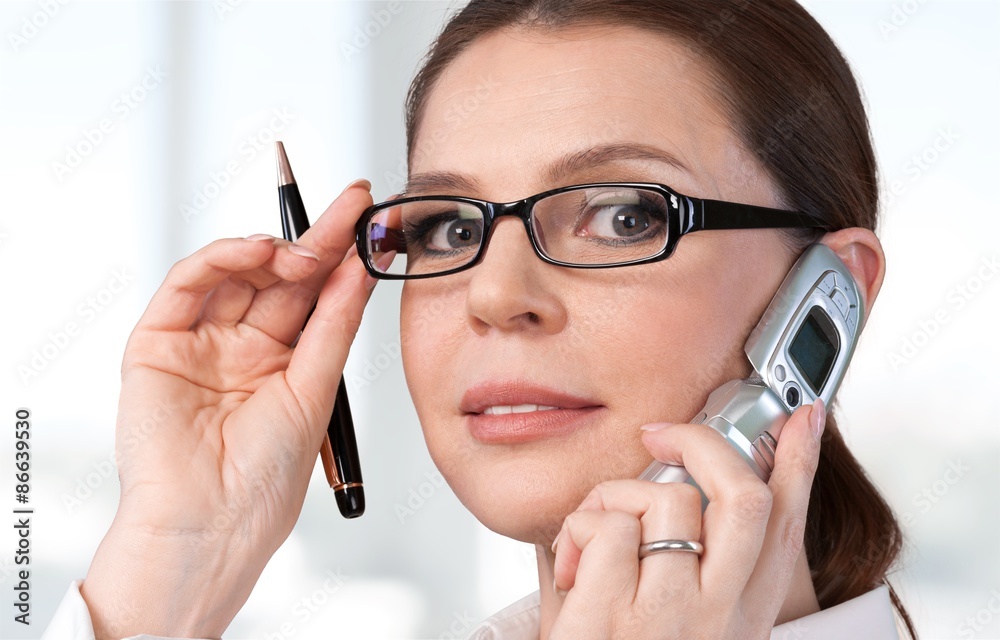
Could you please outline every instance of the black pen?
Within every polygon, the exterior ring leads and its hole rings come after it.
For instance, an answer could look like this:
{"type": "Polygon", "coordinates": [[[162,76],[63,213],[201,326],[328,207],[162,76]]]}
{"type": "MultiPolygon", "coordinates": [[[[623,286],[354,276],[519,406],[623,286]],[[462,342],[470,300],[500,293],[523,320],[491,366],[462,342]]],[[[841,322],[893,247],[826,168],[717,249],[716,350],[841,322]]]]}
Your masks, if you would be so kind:
{"type": "MultiPolygon", "coordinates": [[[[354,518],[362,515],[365,509],[365,502],[359,457],[352,417],[344,378],[341,376],[330,422],[320,452],[329,486],[334,490],[339,510],[345,518],[354,518]]],[[[278,178],[278,188],[283,236],[287,241],[296,242],[310,226],[303,203],[282,143],[278,140],[276,147],[278,178]]]]}

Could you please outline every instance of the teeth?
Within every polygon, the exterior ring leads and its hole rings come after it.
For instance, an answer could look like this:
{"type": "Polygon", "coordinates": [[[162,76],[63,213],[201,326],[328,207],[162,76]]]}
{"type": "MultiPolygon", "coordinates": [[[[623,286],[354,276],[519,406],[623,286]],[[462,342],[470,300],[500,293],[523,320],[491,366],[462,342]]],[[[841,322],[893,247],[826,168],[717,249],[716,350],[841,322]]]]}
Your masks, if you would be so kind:
{"type": "Polygon", "coordinates": [[[559,409],[558,407],[541,405],[528,404],[512,405],[508,405],[488,407],[483,413],[487,415],[500,415],[514,413],[521,413],[559,409]]]}

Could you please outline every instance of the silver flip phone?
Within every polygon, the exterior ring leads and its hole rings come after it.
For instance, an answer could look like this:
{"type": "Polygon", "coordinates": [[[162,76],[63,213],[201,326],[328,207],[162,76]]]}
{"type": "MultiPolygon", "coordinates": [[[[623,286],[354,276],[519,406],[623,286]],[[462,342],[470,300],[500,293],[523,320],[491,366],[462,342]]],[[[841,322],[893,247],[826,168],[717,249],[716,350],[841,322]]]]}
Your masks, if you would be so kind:
{"type": "MultiPolygon", "coordinates": [[[[803,404],[810,404],[820,397],[828,406],[839,387],[851,358],[863,323],[863,306],[855,283],[848,269],[829,247],[814,243],[805,250],[786,277],[745,345],[745,353],[756,371],[752,378],[727,382],[711,393],[703,410],[691,422],[708,425],[722,434],[763,481],[767,482],[773,469],[774,455],[781,429],[793,410],[803,404]]],[[[654,461],[638,479],[660,482],[687,482],[697,487],[684,468],[654,461]]],[[[708,505],[703,493],[703,507],[708,505]]]]}

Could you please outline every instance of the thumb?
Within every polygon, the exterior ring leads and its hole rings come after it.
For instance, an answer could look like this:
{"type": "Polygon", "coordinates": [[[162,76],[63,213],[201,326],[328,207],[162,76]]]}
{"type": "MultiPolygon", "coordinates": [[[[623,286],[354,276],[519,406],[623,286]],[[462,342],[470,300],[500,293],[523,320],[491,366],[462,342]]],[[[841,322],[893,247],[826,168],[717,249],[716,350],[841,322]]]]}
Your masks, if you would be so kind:
{"type": "Polygon", "coordinates": [[[316,307],[295,347],[285,375],[287,384],[298,401],[310,425],[315,424],[318,431],[325,432],[325,423],[331,415],[336,394],[350,348],[360,326],[364,310],[376,281],[368,275],[359,257],[354,251],[331,275],[320,292],[316,307]]]}

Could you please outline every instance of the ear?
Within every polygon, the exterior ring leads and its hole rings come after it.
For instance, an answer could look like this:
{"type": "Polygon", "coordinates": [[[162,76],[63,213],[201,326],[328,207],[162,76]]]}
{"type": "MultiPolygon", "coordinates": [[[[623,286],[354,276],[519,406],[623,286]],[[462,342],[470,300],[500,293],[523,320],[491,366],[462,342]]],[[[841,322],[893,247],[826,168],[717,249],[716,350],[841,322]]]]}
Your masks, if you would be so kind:
{"type": "Polygon", "coordinates": [[[825,234],[819,241],[832,249],[850,270],[865,303],[865,319],[870,314],[872,306],[881,288],[885,273],[885,255],[878,237],[869,229],[852,227],[825,234]]]}

